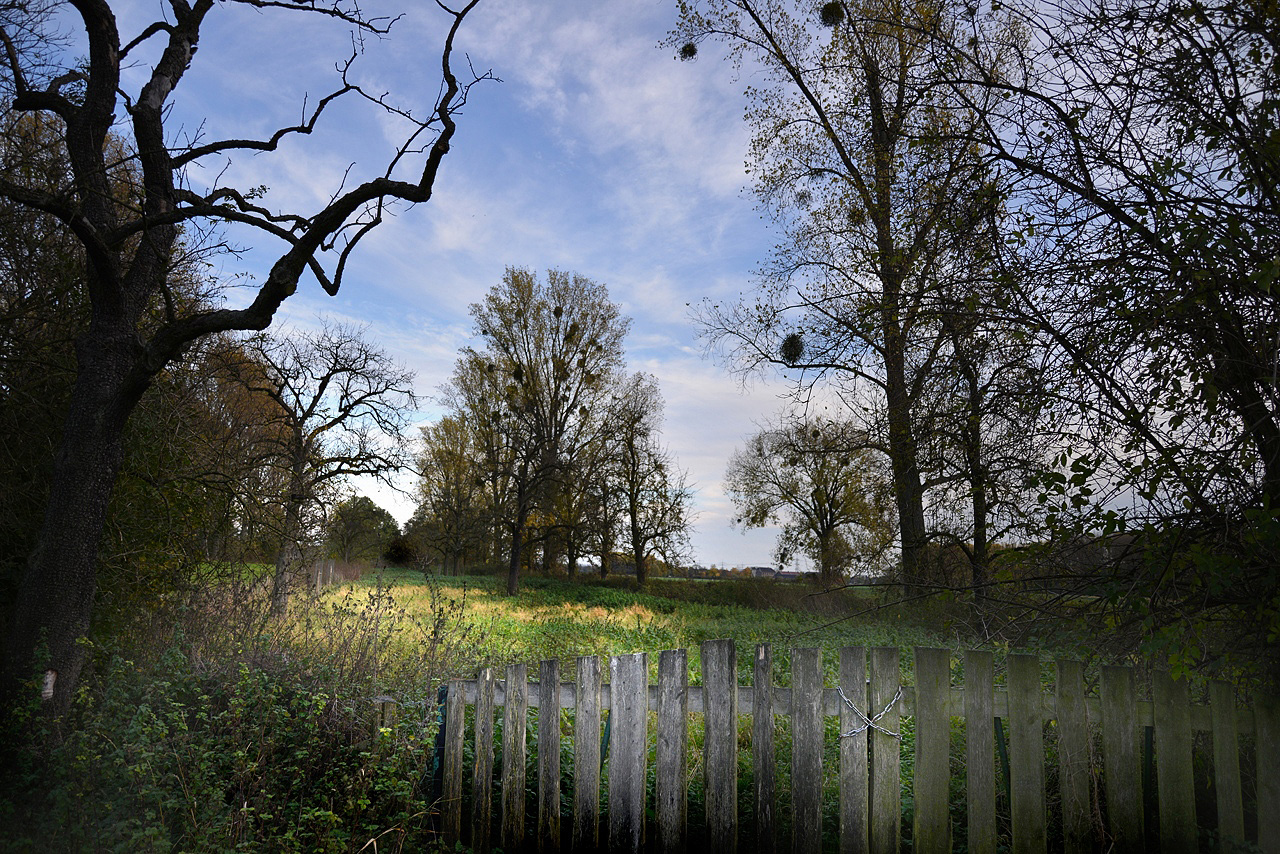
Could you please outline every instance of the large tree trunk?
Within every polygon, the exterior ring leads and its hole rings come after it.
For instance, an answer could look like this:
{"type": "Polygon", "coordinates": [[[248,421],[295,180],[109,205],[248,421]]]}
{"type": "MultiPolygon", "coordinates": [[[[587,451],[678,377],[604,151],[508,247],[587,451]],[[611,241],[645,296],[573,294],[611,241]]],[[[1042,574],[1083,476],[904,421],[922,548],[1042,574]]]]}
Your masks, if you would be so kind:
{"type": "Polygon", "coordinates": [[[304,453],[297,453],[291,467],[289,491],[286,502],[283,535],[280,552],[277,558],[273,581],[271,610],[274,615],[281,616],[287,613],[290,593],[301,570],[303,559],[301,546],[304,506],[307,499],[304,477],[306,461],[304,453]]]}
{"type": "Polygon", "coordinates": [[[903,581],[910,584],[922,582],[927,538],[923,507],[923,489],[918,463],[912,421],[911,402],[905,377],[905,359],[903,336],[895,325],[886,323],[886,379],[889,452],[901,541],[903,581]]]}
{"type": "Polygon", "coordinates": [[[98,323],[77,344],[80,367],[71,397],[51,480],[51,489],[38,542],[29,558],[11,618],[5,656],[4,693],[21,702],[20,680],[38,679],[45,710],[58,717],[69,708],[73,690],[87,658],[88,647],[79,641],[88,635],[97,584],[97,557],[110,499],[122,459],[122,437],[125,421],[146,386],[128,386],[127,379],[136,357],[134,336],[108,334],[98,323]]]}

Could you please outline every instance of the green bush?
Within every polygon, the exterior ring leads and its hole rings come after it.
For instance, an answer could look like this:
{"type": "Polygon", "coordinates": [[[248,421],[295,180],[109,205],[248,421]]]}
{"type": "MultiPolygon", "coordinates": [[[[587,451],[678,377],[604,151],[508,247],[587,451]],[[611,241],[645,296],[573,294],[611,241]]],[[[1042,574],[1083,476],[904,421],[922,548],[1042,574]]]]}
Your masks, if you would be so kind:
{"type": "Polygon", "coordinates": [[[213,609],[221,618],[240,617],[212,633],[206,630],[207,602],[163,648],[143,658],[137,650],[98,651],[99,667],[85,679],[72,712],[57,731],[35,714],[16,712],[8,720],[5,794],[0,794],[0,826],[7,828],[0,846],[7,850],[355,852],[376,838],[378,850],[421,849],[434,841],[433,747],[436,716],[433,682],[459,662],[475,640],[457,618],[461,603],[437,596],[432,620],[412,617],[398,610],[386,589],[374,589],[363,595],[301,603],[286,621],[260,621],[223,602],[213,609]],[[386,714],[388,697],[395,698],[395,714],[386,714]]]}

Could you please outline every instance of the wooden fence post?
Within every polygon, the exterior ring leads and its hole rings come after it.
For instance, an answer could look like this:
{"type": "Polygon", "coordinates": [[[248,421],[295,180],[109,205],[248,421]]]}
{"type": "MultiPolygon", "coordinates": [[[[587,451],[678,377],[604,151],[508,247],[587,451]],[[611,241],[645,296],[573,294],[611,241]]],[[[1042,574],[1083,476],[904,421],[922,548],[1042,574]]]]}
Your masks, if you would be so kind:
{"type": "Polygon", "coordinates": [[[773,702],[772,656],[770,644],[759,644],[756,648],[753,670],[752,740],[755,811],[755,832],[756,850],[761,854],[775,854],[777,846],[776,831],[776,762],[773,702]]]}
{"type": "Polygon", "coordinates": [[[574,815],[572,833],[572,848],[579,852],[595,851],[599,844],[599,812],[601,760],[600,753],[601,665],[599,656],[582,656],[577,658],[577,677],[575,687],[574,739],[574,815]]]}
{"type": "Polygon", "coordinates": [[[995,806],[994,669],[992,652],[968,650],[964,654],[964,699],[966,747],[967,842],[969,851],[975,854],[996,854],[997,830],[995,806]]]}
{"type": "Polygon", "coordinates": [[[871,850],[877,854],[896,854],[900,849],[901,795],[900,762],[900,739],[888,733],[900,733],[900,713],[897,704],[901,683],[898,649],[877,647],[871,651],[871,676],[869,717],[884,714],[877,723],[879,729],[873,729],[870,736],[872,761],[871,784],[871,850]]]}
{"type": "Polygon", "coordinates": [[[639,852],[643,846],[646,793],[647,727],[648,706],[647,702],[648,672],[646,652],[611,657],[611,679],[610,692],[611,726],[609,770],[609,846],[612,851],[639,852]]]}
{"type": "Polygon", "coordinates": [[[472,849],[478,854],[488,854],[490,847],[490,838],[492,823],[492,790],[494,757],[493,748],[495,675],[491,668],[483,668],[478,675],[475,720],[475,754],[473,784],[472,849]]]}
{"type": "Polygon", "coordinates": [[[823,677],[821,648],[792,649],[792,761],[793,853],[820,852],[822,839],[821,829],[822,759],[824,725],[823,716],[823,677]]]}
{"type": "Polygon", "coordinates": [[[1255,698],[1254,711],[1256,734],[1257,798],[1259,825],[1259,847],[1266,854],[1280,854],[1280,698],[1263,695],[1255,698]]]}
{"type": "Polygon", "coordinates": [[[1101,699],[1106,800],[1110,828],[1116,851],[1141,852],[1145,846],[1140,760],[1137,737],[1136,703],[1133,672],[1129,667],[1103,666],[1101,677],[1101,699]]]}
{"type": "Polygon", "coordinates": [[[1090,766],[1088,740],[1088,717],[1085,699],[1084,668],[1082,663],[1073,661],[1058,661],[1055,687],[1057,708],[1058,756],[1065,854],[1084,854],[1092,850],[1092,812],[1090,796],[1090,766]]]}
{"type": "Polygon", "coordinates": [[[1011,808],[1014,852],[1045,852],[1047,843],[1043,731],[1043,704],[1041,693],[1039,657],[1035,655],[1010,655],[1008,659],[1008,690],[1010,733],[1011,808]]]}
{"type": "Polygon", "coordinates": [[[859,712],[868,709],[868,696],[866,680],[866,652],[864,646],[840,649],[839,684],[848,702],[842,703],[840,712],[839,779],[839,847],[841,854],[866,854],[869,848],[868,728],[849,703],[853,704],[859,712]]]}
{"type": "Polygon", "coordinates": [[[1243,803],[1240,775],[1238,730],[1234,692],[1230,684],[1222,681],[1213,681],[1210,685],[1210,698],[1212,729],[1214,774],[1220,851],[1225,854],[1233,849],[1232,842],[1245,842],[1243,803]]]}
{"type": "Polygon", "coordinates": [[[502,761],[501,824],[501,847],[506,851],[522,850],[525,838],[526,794],[525,771],[526,753],[527,697],[527,666],[522,663],[509,666],[504,691],[505,698],[502,761]]]}
{"type": "Polygon", "coordinates": [[[1155,741],[1157,764],[1157,789],[1159,801],[1160,852],[1192,854],[1198,850],[1198,839],[1195,804],[1189,691],[1186,681],[1173,679],[1169,672],[1157,671],[1152,674],[1152,698],[1154,707],[1155,741]]]}
{"type": "Polygon", "coordinates": [[[736,651],[732,640],[708,640],[701,645],[701,660],[703,677],[706,821],[710,854],[734,854],[737,850],[737,696],[736,651]]]}
{"type": "Polygon", "coordinates": [[[560,712],[559,693],[560,673],[558,659],[543,660],[540,666],[538,728],[538,781],[537,852],[552,852],[560,850],[560,712]]]}
{"type": "Polygon", "coordinates": [[[454,679],[447,683],[445,748],[443,760],[444,771],[443,775],[444,785],[442,811],[443,819],[442,828],[445,841],[455,843],[461,839],[462,817],[462,800],[466,701],[463,681],[454,679]]]}
{"type": "Polygon", "coordinates": [[[688,673],[687,650],[663,650],[659,656],[655,797],[658,850],[665,852],[684,852],[687,822],[687,801],[688,673]]]}
{"type": "Polygon", "coordinates": [[[950,817],[948,806],[950,771],[950,717],[947,710],[950,687],[950,652],[944,649],[916,648],[914,652],[916,688],[915,733],[916,737],[913,791],[915,805],[913,829],[913,849],[923,851],[951,851],[950,817]]]}

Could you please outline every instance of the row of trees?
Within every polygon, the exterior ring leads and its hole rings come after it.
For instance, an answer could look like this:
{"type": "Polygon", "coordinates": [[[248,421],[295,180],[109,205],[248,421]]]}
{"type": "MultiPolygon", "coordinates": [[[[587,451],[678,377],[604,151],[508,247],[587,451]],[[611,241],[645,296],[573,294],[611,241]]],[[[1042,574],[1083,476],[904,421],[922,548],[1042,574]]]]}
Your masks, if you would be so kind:
{"type": "Polygon", "coordinates": [[[521,570],[537,549],[548,569],[563,560],[572,575],[585,554],[597,555],[601,574],[607,573],[616,551],[629,553],[641,585],[655,556],[674,564],[686,555],[692,491],[660,438],[664,402],[653,376],[625,373],[624,342],[629,325],[602,285],[576,274],[552,270],[542,279],[526,269],[508,269],[501,283],[470,310],[483,346],[464,348],[441,398],[450,414],[423,429],[419,507],[410,525],[415,538],[455,571],[462,563],[505,559],[509,592],[516,593],[521,570]]]}
{"type": "Polygon", "coordinates": [[[1280,543],[1280,402],[1275,381],[1280,317],[1272,290],[1276,277],[1280,39],[1274,14],[1261,4],[1188,0],[1085,0],[1065,4],[979,3],[950,0],[835,0],[820,5],[790,0],[683,0],[670,44],[689,60],[706,39],[725,42],[737,67],[751,72],[748,118],[754,133],[749,165],[761,205],[779,222],[784,239],[759,271],[759,289],[748,304],[703,308],[706,333],[744,371],[773,366],[792,376],[800,400],[816,389],[839,400],[865,446],[885,461],[892,487],[904,582],[935,584],[940,543],[964,551],[978,592],[991,591],[994,544],[1053,546],[1044,572],[1067,568],[1064,552],[1091,541],[1133,544],[1088,582],[1120,624],[1131,617],[1153,644],[1175,639],[1189,653],[1225,636],[1248,654],[1261,653],[1280,631],[1280,588],[1274,572],[1280,543]]]}

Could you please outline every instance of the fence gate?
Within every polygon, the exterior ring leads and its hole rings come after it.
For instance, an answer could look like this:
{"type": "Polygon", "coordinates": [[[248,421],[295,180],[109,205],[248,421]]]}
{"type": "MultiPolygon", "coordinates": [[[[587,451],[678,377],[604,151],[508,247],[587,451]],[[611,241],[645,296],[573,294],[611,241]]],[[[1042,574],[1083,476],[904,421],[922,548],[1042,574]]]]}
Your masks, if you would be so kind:
{"type": "Polygon", "coordinates": [[[773,649],[760,644],[750,665],[752,686],[738,685],[737,649],[730,640],[701,645],[701,685],[691,685],[686,651],[662,651],[652,686],[647,653],[609,657],[606,683],[599,656],[578,657],[572,681],[562,681],[559,661],[543,661],[535,683],[521,664],[508,668],[503,681],[487,668],[474,680],[448,682],[442,745],[441,827],[449,843],[462,842],[478,852],[527,850],[706,851],[899,852],[907,839],[915,852],[949,851],[962,841],[969,852],[1030,852],[1256,850],[1280,854],[1280,703],[1270,697],[1238,710],[1229,684],[1211,683],[1207,705],[1191,703],[1187,683],[1153,673],[1150,700],[1139,699],[1131,668],[1103,667],[1097,697],[1087,693],[1083,665],[1066,660],[1047,667],[1035,655],[1010,655],[999,689],[991,652],[916,648],[913,655],[914,685],[905,685],[897,648],[843,648],[836,662],[824,662],[821,649],[791,650],[789,687],[774,686],[773,649]],[[527,767],[529,708],[536,709],[536,766],[527,767]],[[495,757],[495,730],[501,726],[500,756],[495,757]]]}

